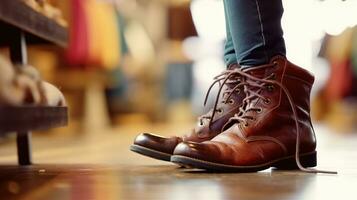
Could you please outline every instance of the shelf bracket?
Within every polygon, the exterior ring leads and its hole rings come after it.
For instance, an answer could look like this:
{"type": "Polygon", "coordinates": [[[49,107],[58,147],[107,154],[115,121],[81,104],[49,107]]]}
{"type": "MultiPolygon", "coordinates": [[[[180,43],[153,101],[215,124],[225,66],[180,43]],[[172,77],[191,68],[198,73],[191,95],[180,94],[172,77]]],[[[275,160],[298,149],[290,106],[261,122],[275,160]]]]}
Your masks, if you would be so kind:
{"type": "MultiPolygon", "coordinates": [[[[10,56],[11,60],[14,64],[18,64],[23,65],[27,64],[27,51],[25,34],[24,32],[20,30],[16,30],[16,32],[10,46],[10,56]]],[[[26,131],[22,132],[17,132],[17,139],[16,137],[17,145],[18,163],[21,165],[31,165],[32,163],[31,152],[31,132],[29,131],[26,131]]]]}

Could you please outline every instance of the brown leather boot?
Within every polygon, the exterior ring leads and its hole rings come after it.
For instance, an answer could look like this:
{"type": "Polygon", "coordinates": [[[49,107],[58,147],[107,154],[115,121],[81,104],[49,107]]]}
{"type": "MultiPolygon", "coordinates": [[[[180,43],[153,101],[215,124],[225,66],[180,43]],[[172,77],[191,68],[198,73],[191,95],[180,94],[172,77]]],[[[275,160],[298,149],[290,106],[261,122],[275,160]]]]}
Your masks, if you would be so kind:
{"type": "Polygon", "coordinates": [[[246,78],[247,85],[245,87],[246,96],[244,100],[244,107],[242,112],[232,117],[226,125],[227,129],[210,141],[206,141],[201,143],[189,142],[184,142],[179,144],[174,151],[171,161],[179,164],[203,169],[225,171],[235,171],[242,172],[263,170],[272,167],[287,169],[295,168],[299,168],[305,171],[311,171],[307,167],[312,167],[316,166],[316,141],[310,117],[310,91],[314,81],[314,77],[307,71],[287,61],[285,57],[281,56],[276,56],[268,64],[245,70],[242,73],[246,78]]]}
{"type": "Polygon", "coordinates": [[[205,103],[211,89],[215,84],[219,83],[220,87],[214,107],[211,111],[199,118],[196,127],[188,134],[182,137],[175,136],[166,138],[158,135],[147,133],[143,133],[136,137],[133,144],[130,149],[135,152],[147,156],[161,160],[169,161],[177,144],[178,144],[184,141],[201,142],[210,140],[222,131],[222,127],[227,123],[227,121],[237,113],[242,104],[242,101],[245,96],[243,90],[244,83],[241,78],[239,71],[240,71],[237,64],[229,66],[228,70],[217,76],[208,91],[206,96],[205,103]]]}

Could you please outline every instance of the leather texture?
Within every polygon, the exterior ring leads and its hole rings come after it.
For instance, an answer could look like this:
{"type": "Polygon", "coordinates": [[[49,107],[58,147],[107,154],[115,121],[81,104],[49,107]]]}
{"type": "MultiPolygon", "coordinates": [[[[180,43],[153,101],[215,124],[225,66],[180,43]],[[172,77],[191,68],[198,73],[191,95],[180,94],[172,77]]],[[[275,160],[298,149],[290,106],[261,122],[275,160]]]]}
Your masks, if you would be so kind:
{"type": "Polygon", "coordinates": [[[229,68],[219,76],[214,79],[221,84],[226,79],[226,83],[222,85],[222,92],[218,95],[216,108],[211,109],[208,113],[199,117],[197,124],[191,131],[191,132],[181,137],[181,136],[164,137],[149,133],[143,133],[136,137],[134,141],[134,145],[142,146],[150,149],[169,154],[173,154],[175,147],[181,142],[186,142],[190,141],[199,143],[205,141],[210,140],[220,133],[221,133],[223,127],[231,117],[238,112],[246,93],[243,92],[243,86],[241,78],[234,72],[239,69],[239,65],[236,64],[229,66],[229,68]],[[231,94],[226,94],[230,91],[231,94]],[[214,111],[214,117],[212,117],[214,111]]]}
{"type": "Polygon", "coordinates": [[[291,63],[284,56],[275,56],[268,65],[258,66],[250,69],[242,70],[257,79],[251,80],[251,85],[245,86],[246,96],[244,108],[245,112],[240,114],[230,119],[224,131],[211,140],[200,143],[193,141],[188,141],[180,143],[174,151],[174,155],[183,156],[213,163],[235,166],[252,166],[264,164],[279,159],[289,156],[294,156],[296,151],[297,132],[296,121],[298,125],[300,142],[299,149],[301,154],[315,151],[316,147],[316,141],[310,117],[310,92],[315,78],[307,71],[291,63]],[[275,81],[279,83],[287,89],[288,94],[277,84],[271,84],[275,81]],[[297,118],[296,120],[291,106],[295,107],[297,118]],[[294,105],[291,105],[288,95],[290,95],[294,105]],[[260,78],[261,82],[257,81],[260,78]]]}

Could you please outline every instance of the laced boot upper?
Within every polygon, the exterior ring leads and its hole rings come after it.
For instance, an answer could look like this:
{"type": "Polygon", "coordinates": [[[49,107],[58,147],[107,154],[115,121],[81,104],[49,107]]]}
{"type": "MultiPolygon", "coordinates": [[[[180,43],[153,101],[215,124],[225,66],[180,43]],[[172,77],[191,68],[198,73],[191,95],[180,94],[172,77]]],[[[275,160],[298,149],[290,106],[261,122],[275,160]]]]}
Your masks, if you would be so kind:
{"type": "Polygon", "coordinates": [[[247,83],[244,88],[246,95],[244,102],[244,106],[241,107],[240,112],[230,119],[225,126],[225,131],[220,134],[211,140],[199,144],[191,142],[182,143],[175,148],[174,155],[180,155],[215,163],[233,166],[257,166],[266,164],[278,159],[291,156],[295,156],[297,165],[301,170],[310,172],[314,170],[304,168],[300,163],[298,155],[315,151],[316,147],[316,141],[310,117],[310,91],[315,78],[305,70],[294,65],[281,56],[276,56],[267,64],[242,71],[241,75],[245,77],[247,83]]]}

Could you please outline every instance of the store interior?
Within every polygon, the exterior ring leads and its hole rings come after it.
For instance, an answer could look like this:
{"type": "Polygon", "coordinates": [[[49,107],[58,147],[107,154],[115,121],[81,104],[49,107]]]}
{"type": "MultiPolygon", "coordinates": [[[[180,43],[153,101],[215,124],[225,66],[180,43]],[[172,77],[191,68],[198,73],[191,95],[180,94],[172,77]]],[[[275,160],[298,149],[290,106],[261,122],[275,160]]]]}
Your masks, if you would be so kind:
{"type": "Polygon", "coordinates": [[[136,154],[129,149],[136,135],[147,132],[165,135],[182,135],[190,131],[196,122],[197,117],[208,111],[215,101],[215,96],[211,95],[206,106],[203,105],[205,95],[215,76],[225,69],[223,57],[226,33],[223,4],[221,0],[2,0],[0,7],[0,198],[9,199],[332,199],[340,198],[352,200],[355,195],[354,186],[357,180],[357,16],[357,2],[353,0],[283,0],[284,13],[282,22],[289,60],[305,68],[316,76],[311,98],[311,113],[318,143],[318,168],[337,171],[338,175],[311,174],[300,172],[269,169],[256,173],[210,173],[183,169],[169,162],[163,162],[136,154]]]}

